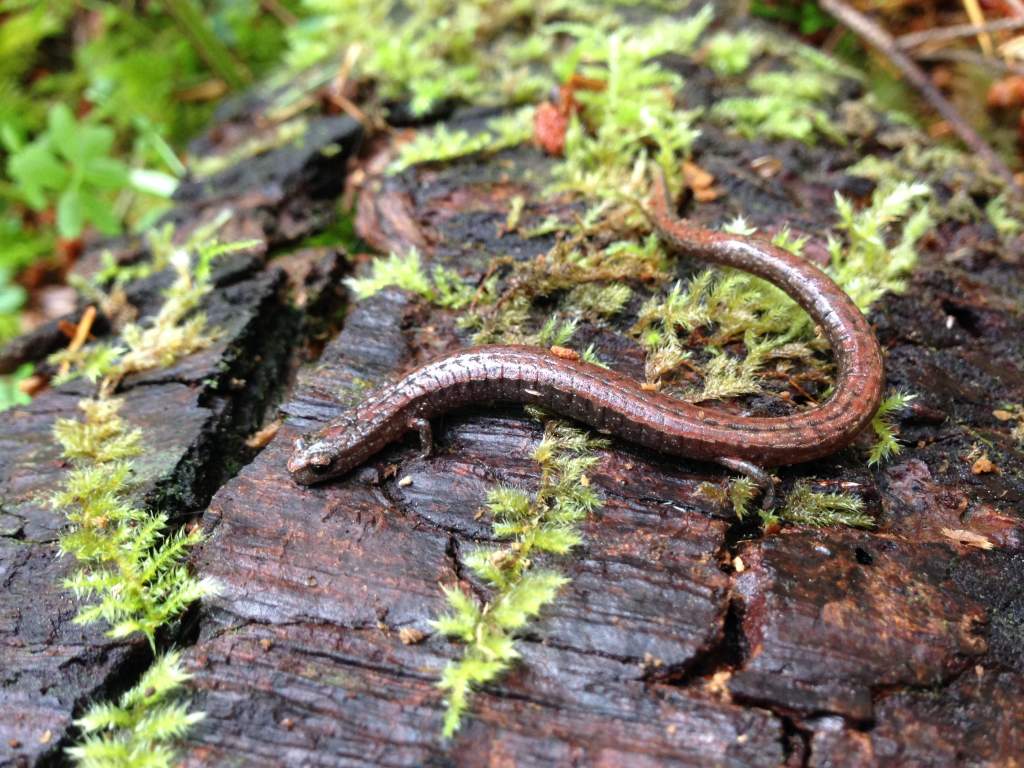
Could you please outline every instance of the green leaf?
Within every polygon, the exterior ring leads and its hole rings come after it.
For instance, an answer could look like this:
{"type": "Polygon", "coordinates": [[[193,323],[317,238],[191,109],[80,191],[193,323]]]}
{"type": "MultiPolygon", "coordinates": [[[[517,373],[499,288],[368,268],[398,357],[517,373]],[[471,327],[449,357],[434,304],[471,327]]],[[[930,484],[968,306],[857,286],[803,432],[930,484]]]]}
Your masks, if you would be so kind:
{"type": "Polygon", "coordinates": [[[58,102],[50,108],[47,116],[48,132],[50,138],[58,149],[77,146],[77,123],[73,114],[68,106],[62,102],[58,102]]]}
{"type": "Polygon", "coordinates": [[[18,127],[9,122],[3,122],[0,126],[0,143],[9,154],[13,154],[21,150],[25,144],[24,137],[18,129],[18,127]]]}
{"type": "Polygon", "coordinates": [[[27,295],[24,289],[20,285],[14,284],[5,284],[4,280],[5,276],[0,271],[0,314],[8,314],[16,312],[23,304],[27,295]]]}
{"type": "Polygon", "coordinates": [[[85,159],[82,166],[83,179],[86,183],[102,189],[119,189],[127,186],[129,179],[129,173],[127,167],[121,162],[112,158],[103,156],[93,156],[85,159]]]}
{"type": "Polygon", "coordinates": [[[113,129],[105,125],[99,125],[79,124],[77,139],[73,144],[76,156],[83,164],[92,158],[108,155],[113,147],[115,136],[113,129]]]}
{"type": "Polygon", "coordinates": [[[31,398],[22,392],[18,386],[20,382],[32,375],[34,368],[32,364],[24,364],[10,375],[4,376],[0,375],[0,412],[18,405],[23,405],[31,402],[31,398]]]}
{"type": "Polygon", "coordinates": [[[58,230],[62,237],[69,238],[75,238],[81,234],[84,224],[84,214],[81,196],[78,187],[70,187],[63,192],[58,200],[57,209],[57,224],[58,230]]]}
{"type": "Polygon", "coordinates": [[[37,141],[28,145],[11,157],[8,163],[8,170],[12,177],[20,185],[20,190],[28,203],[37,210],[45,207],[46,201],[41,190],[48,189],[57,190],[63,188],[68,182],[69,174],[65,166],[53,155],[45,142],[37,141]]]}
{"type": "Polygon", "coordinates": [[[115,235],[121,233],[121,221],[108,201],[94,194],[90,193],[81,195],[81,204],[85,219],[91,222],[104,234],[115,235]]]}
{"type": "Polygon", "coordinates": [[[178,180],[172,175],[156,171],[143,169],[133,169],[130,174],[130,180],[133,187],[140,191],[160,197],[170,198],[178,187],[178,180]]]}

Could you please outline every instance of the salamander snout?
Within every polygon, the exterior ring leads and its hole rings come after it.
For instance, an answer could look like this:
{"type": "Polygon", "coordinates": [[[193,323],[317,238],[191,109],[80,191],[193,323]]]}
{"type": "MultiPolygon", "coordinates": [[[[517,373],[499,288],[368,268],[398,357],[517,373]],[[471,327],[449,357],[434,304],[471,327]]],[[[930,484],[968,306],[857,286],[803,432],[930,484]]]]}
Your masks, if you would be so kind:
{"type": "Polygon", "coordinates": [[[333,457],[327,446],[320,441],[309,442],[304,438],[300,437],[294,441],[292,454],[287,463],[287,470],[297,482],[304,484],[311,484],[324,480],[333,462],[333,457]]]}

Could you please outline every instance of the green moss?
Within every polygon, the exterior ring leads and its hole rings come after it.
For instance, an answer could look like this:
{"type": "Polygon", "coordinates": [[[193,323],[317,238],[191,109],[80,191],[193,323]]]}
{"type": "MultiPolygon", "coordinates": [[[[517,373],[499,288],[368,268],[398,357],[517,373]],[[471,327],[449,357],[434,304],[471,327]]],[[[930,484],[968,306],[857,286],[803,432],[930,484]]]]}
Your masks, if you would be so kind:
{"type": "Polygon", "coordinates": [[[819,54],[815,57],[798,47],[792,50],[768,42],[772,38],[766,38],[761,45],[788,59],[795,65],[793,69],[784,71],[779,70],[755,73],[746,82],[746,86],[753,92],[753,96],[735,96],[722,99],[713,106],[710,115],[712,119],[746,138],[793,139],[810,145],[824,138],[836,144],[845,144],[846,138],[825,107],[825,103],[838,88],[840,76],[848,76],[847,72],[834,64],[830,67],[823,66],[819,59],[828,59],[819,54]]]}
{"type": "Polygon", "coordinates": [[[429,131],[420,132],[413,140],[400,146],[397,159],[389,168],[389,173],[397,173],[413,165],[432,162],[443,162],[478,153],[494,153],[529,140],[532,134],[533,108],[523,108],[512,114],[490,120],[483,131],[474,134],[462,129],[452,131],[443,125],[429,131]]]}
{"type": "Polygon", "coordinates": [[[410,5],[391,0],[303,0],[308,16],[290,29],[287,61],[294,70],[338,57],[350,45],[349,54],[354,62],[353,78],[375,83],[378,102],[407,100],[414,114],[424,114],[442,100],[458,100],[480,104],[503,105],[539,100],[553,84],[542,65],[550,56],[554,32],[548,28],[549,21],[570,19],[595,24],[616,14],[597,3],[576,3],[565,0],[539,4],[525,0],[436,0],[410,5]]]}
{"type": "MultiPolygon", "coordinates": [[[[186,249],[172,250],[166,258],[176,275],[157,314],[145,325],[130,323],[122,329],[121,344],[97,343],[78,350],[58,353],[51,360],[71,367],[66,379],[82,376],[99,383],[96,397],[80,400],[83,420],[60,418],[54,423],[54,436],[71,468],[48,502],[67,517],[68,526],[60,538],[60,553],[75,558],[75,570],[63,583],[84,603],[75,618],[76,623],[105,622],[114,638],[142,632],[155,650],[157,630],[181,615],[193,602],[213,592],[213,583],[193,577],[186,563],[190,549],[202,539],[198,528],[173,531],[168,514],[148,511],[135,503],[135,462],[143,453],[142,433],[132,428],[118,415],[123,402],[113,396],[121,379],[130,373],[168,365],[212,342],[212,333],[197,306],[211,289],[212,261],[220,255],[253,247],[254,241],[223,244],[207,241],[196,244],[194,255],[186,249]]],[[[174,755],[167,743],[202,716],[188,713],[184,704],[165,701],[184,679],[173,653],[158,660],[138,684],[115,704],[95,704],[79,723],[87,738],[68,753],[85,766],[137,765],[170,766],[174,755]]]]}
{"type": "Polygon", "coordinates": [[[175,700],[180,688],[190,677],[181,667],[179,653],[173,652],[159,657],[144,674],[137,684],[122,695],[116,703],[95,704],[74,723],[85,734],[82,743],[66,750],[77,764],[86,768],[112,768],[116,766],[139,768],[154,768],[174,765],[176,755],[168,743],[183,736],[192,725],[204,718],[202,713],[188,712],[186,704],[175,700]]]}
{"type": "Polygon", "coordinates": [[[929,186],[922,183],[883,183],[874,191],[870,206],[856,212],[852,203],[837,193],[835,197],[839,220],[836,226],[842,236],[830,236],[829,249],[831,260],[828,271],[865,313],[884,292],[901,292],[905,289],[904,279],[917,263],[917,241],[935,224],[929,203],[932,194],[929,186]],[[902,227],[895,226],[901,221],[902,227]]]}
{"type": "Polygon", "coordinates": [[[838,144],[844,144],[846,139],[834,124],[828,112],[822,108],[812,99],[805,99],[788,92],[748,97],[735,97],[722,99],[715,104],[710,112],[712,118],[745,138],[792,139],[813,145],[820,138],[826,138],[838,144]]]}
{"type": "Polygon", "coordinates": [[[68,372],[55,379],[59,383],[83,376],[93,382],[103,379],[102,392],[112,392],[123,377],[133,373],[154,368],[168,367],[178,359],[210,346],[218,332],[207,327],[205,315],[197,311],[200,301],[212,288],[210,277],[212,260],[223,254],[247,250],[259,245],[259,241],[244,241],[222,244],[209,241],[195,246],[195,261],[188,249],[174,250],[169,259],[175,274],[175,280],[165,293],[165,300],[156,316],[148,324],[128,323],[121,330],[121,343],[98,342],[77,350],[68,348],[49,356],[49,362],[66,368],[68,372]]]}
{"type": "Polygon", "coordinates": [[[404,254],[392,254],[382,259],[378,258],[373,262],[371,274],[364,278],[347,278],[346,283],[359,299],[365,299],[389,286],[393,286],[419,294],[437,306],[453,309],[460,309],[471,303],[476,298],[487,303],[494,281],[485,282],[479,290],[471,288],[455,271],[436,265],[428,276],[423,266],[419,252],[414,248],[404,254]]]}
{"type": "Polygon", "coordinates": [[[894,418],[901,410],[905,409],[916,396],[905,392],[897,391],[884,398],[871,422],[872,428],[876,435],[876,440],[869,453],[868,464],[873,465],[878,464],[892,456],[897,455],[902,451],[902,447],[897,438],[897,432],[894,418]]]}
{"type": "Polygon", "coordinates": [[[589,319],[596,320],[611,318],[621,313],[633,295],[632,289],[627,285],[620,283],[613,283],[608,285],[590,284],[584,284],[572,289],[565,299],[565,305],[573,309],[589,319]]]}
{"type": "MultiPolygon", "coordinates": [[[[535,63],[543,69],[553,50],[565,49],[544,77],[545,91],[577,74],[601,83],[601,88],[580,90],[574,95],[586,114],[586,126],[574,117],[566,135],[565,160],[553,169],[554,190],[574,190],[600,201],[621,202],[624,190],[637,187],[633,164],[649,151],[666,167],[671,167],[671,157],[687,154],[698,133],[693,125],[698,113],[678,110],[674,95],[683,82],[677,75],[652,62],[653,57],[667,53],[683,54],[689,51],[712,18],[710,6],[688,19],[660,21],[646,25],[626,25],[617,16],[578,4],[564,21],[534,30],[545,40],[545,57],[535,63]]],[[[486,129],[477,133],[440,127],[403,146],[391,172],[399,171],[417,163],[442,161],[486,151],[492,152],[527,141],[532,132],[532,109],[490,122],[486,129]]]]}
{"type": "Polygon", "coordinates": [[[1024,231],[1024,222],[1019,211],[1016,215],[1010,211],[1010,202],[1005,192],[990,199],[985,208],[985,212],[988,219],[1000,236],[1006,240],[1010,240],[1024,231]]]}
{"type": "Polygon", "coordinates": [[[1004,196],[1006,183],[991,172],[987,165],[976,157],[951,146],[933,144],[920,132],[909,129],[887,131],[879,137],[887,146],[899,150],[888,156],[868,155],[846,170],[848,174],[871,179],[881,184],[890,185],[897,182],[909,184],[925,180],[932,185],[946,187],[951,193],[946,200],[932,202],[932,214],[937,220],[980,223],[988,220],[998,229],[1007,222],[1013,228],[1012,219],[1024,219],[1024,210],[1012,203],[1012,196],[1004,196]],[[984,210],[976,203],[980,199],[989,199],[984,210]]]}
{"type": "Polygon", "coordinates": [[[417,249],[412,248],[405,255],[392,253],[386,258],[378,258],[373,261],[371,274],[364,278],[347,278],[346,283],[358,299],[365,299],[391,285],[425,296],[431,293],[432,287],[423,267],[421,256],[417,249]]]}
{"type": "Polygon", "coordinates": [[[741,74],[749,68],[755,59],[765,50],[765,36],[753,31],[743,30],[736,32],[720,32],[713,35],[706,45],[706,62],[718,75],[733,76],[741,74]]]}
{"type": "Polygon", "coordinates": [[[641,242],[619,241],[605,244],[582,236],[561,242],[549,251],[533,260],[515,263],[504,280],[505,290],[491,290],[492,299],[485,303],[480,302],[459,321],[462,326],[474,331],[474,343],[528,343],[532,337],[528,328],[533,304],[555,297],[559,299],[555,313],[547,310],[546,317],[559,322],[578,321],[582,318],[603,321],[621,312],[632,293],[627,281],[649,282],[667,278],[668,259],[655,238],[650,236],[641,242]]]}
{"type": "Polygon", "coordinates": [[[785,505],[778,511],[778,517],[790,523],[819,527],[835,526],[839,525],[862,528],[873,528],[876,524],[873,518],[865,512],[863,500],[851,494],[843,493],[825,493],[812,491],[805,481],[798,481],[787,496],[785,505]]]}
{"type": "Polygon", "coordinates": [[[542,555],[564,555],[581,542],[578,526],[601,502],[585,475],[597,460],[594,451],[604,446],[604,441],[592,439],[583,432],[558,421],[548,421],[544,438],[532,454],[542,470],[539,486],[534,494],[513,486],[499,486],[488,492],[487,509],[493,517],[493,536],[507,542],[499,547],[482,547],[471,551],[465,558],[466,566],[491,589],[491,596],[482,606],[458,587],[444,588],[450,612],[432,623],[437,631],[466,645],[461,659],[447,663],[438,686],[448,694],[443,735],[450,736],[457,730],[468,707],[472,691],[507,671],[519,656],[515,642],[516,635],[551,602],[568,579],[553,569],[535,567],[535,560],[542,555]]]}
{"type": "Polygon", "coordinates": [[[565,57],[555,63],[555,70],[563,80],[576,73],[604,85],[601,89],[577,91],[576,96],[586,117],[586,127],[578,116],[571,121],[566,137],[564,162],[554,168],[555,189],[568,189],[606,204],[622,202],[630,193],[640,195],[647,182],[637,172],[637,162],[650,155],[678,181],[675,158],[687,156],[699,132],[695,125],[699,112],[679,109],[674,95],[682,86],[682,78],[651,60],[662,54],[686,54],[712,19],[710,5],[692,17],[681,20],[663,20],[647,25],[624,25],[613,30],[576,26],[566,29],[578,39],[565,57]]]}

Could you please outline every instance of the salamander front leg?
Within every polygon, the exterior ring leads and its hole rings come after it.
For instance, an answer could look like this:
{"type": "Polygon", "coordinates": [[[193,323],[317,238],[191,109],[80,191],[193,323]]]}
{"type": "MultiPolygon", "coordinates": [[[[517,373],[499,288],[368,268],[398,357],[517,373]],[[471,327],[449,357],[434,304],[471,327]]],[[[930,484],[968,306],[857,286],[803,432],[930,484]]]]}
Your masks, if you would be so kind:
{"type": "Polygon", "coordinates": [[[727,468],[743,475],[755,483],[762,493],[762,509],[770,509],[774,508],[775,498],[774,488],[775,482],[773,476],[763,468],[751,462],[742,459],[727,457],[719,457],[716,462],[727,468]]]}
{"type": "Polygon", "coordinates": [[[409,420],[408,425],[410,430],[416,430],[419,436],[421,447],[421,457],[425,458],[432,454],[433,448],[432,428],[429,420],[425,418],[416,417],[409,420]]]}

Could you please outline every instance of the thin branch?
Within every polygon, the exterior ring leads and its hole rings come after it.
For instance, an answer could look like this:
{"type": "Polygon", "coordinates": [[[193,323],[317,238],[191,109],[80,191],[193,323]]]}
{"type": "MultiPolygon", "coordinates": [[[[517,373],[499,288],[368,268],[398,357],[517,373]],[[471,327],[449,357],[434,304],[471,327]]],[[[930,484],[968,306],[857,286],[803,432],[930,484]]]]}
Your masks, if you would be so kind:
{"type": "Polygon", "coordinates": [[[1005,74],[1024,75],[1024,65],[1013,64],[997,57],[989,57],[975,51],[970,51],[957,48],[946,48],[931,52],[915,54],[914,58],[919,61],[932,62],[950,62],[967,64],[1005,74]]]}
{"type": "Polygon", "coordinates": [[[193,0],[163,0],[164,7],[191,43],[199,56],[203,59],[213,72],[226,82],[233,89],[239,89],[247,85],[251,78],[248,72],[233,56],[230,51],[208,27],[206,19],[193,3],[193,0]]]}
{"type": "Polygon", "coordinates": [[[971,37],[980,32],[997,32],[1024,28],[1024,18],[1008,18],[989,22],[979,27],[969,23],[934,28],[902,35],[896,38],[896,43],[904,50],[914,48],[924,44],[946,42],[965,37],[971,37]]]}
{"type": "Polygon", "coordinates": [[[298,20],[295,14],[281,4],[278,0],[260,0],[261,7],[272,15],[284,26],[291,26],[297,23],[298,20]]]}
{"type": "Polygon", "coordinates": [[[979,29],[986,24],[986,19],[977,0],[962,0],[964,6],[970,20],[979,30],[977,36],[978,43],[986,55],[993,55],[993,46],[991,37],[988,32],[979,29]]]}
{"type": "Polygon", "coordinates": [[[950,126],[968,148],[976,154],[993,172],[1006,181],[1010,188],[1019,192],[1012,172],[992,148],[967,122],[931,81],[924,71],[898,47],[892,37],[874,21],[850,6],[843,0],[820,0],[820,6],[887,58],[918,91],[950,126]]]}

